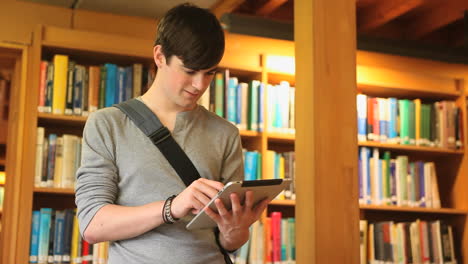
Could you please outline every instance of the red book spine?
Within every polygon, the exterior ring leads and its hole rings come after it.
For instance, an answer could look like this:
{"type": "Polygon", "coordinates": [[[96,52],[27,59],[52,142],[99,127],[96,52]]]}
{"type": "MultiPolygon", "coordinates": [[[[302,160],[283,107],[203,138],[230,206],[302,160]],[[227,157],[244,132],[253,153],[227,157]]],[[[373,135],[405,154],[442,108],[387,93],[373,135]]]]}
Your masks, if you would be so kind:
{"type": "Polygon", "coordinates": [[[91,257],[90,259],[90,254],[89,250],[90,246],[88,242],[83,239],[82,242],[82,264],[90,264],[92,259],[91,257]]]}
{"type": "Polygon", "coordinates": [[[272,259],[274,263],[280,263],[281,261],[281,219],[282,215],[281,212],[272,212],[271,216],[272,222],[272,228],[273,248],[273,259],[272,259]]]}

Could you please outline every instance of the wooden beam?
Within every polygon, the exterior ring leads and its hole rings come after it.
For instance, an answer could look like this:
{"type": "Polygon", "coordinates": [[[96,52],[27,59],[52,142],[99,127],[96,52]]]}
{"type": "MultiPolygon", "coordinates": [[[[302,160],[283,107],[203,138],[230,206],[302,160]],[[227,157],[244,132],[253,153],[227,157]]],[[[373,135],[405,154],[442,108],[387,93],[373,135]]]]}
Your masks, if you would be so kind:
{"type": "Polygon", "coordinates": [[[412,23],[408,25],[407,30],[407,34],[410,39],[418,39],[447,25],[457,20],[462,19],[464,14],[464,10],[468,9],[468,1],[449,0],[451,1],[437,1],[435,5],[430,8],[426,9],[424,13],[419,14],[417,18],[413,19],[412,23]]]}
{"type": "Polygon", "coordinates": [[[347,0],[294,0],[296,80],[296,139],[295,143],[296,163],[296,233],[297,263],[318,264],[329,263],[352,264],[359,263],[359,225],[357,156],[356,94],[356,19],[355,2],[347,0]]]}
{"type": "Polygon", "coordinates": [[[421,5],[425,1],[421,0],[388,0],[386,1],[378,1],[373,5],[363,9],[360,13],[360,15],[358,18],[358,29],[361,31],[369,31],[378,27],[396,18],[421,5]]]}
{"type": "Polygon", "coordinates": [[[258,9],[257,8],[256,15],[261,16],[266,16],[270,14],[282,5],[288,1],[289,0],[270,0],[266,2],[258,9]]]}
{"type": "Polygon", "coordinates": [[[218,0],[210,9],[216,16],[219,19],[222,15],[226,13],[230,13],[243,3],[246,0],[218,0]]]}

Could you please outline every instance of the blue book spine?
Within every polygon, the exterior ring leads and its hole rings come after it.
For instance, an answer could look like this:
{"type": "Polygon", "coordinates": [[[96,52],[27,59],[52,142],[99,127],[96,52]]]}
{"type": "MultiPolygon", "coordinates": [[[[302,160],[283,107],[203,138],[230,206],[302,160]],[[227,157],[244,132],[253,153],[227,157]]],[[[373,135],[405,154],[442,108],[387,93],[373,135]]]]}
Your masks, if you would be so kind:
{"type": "Polygon", "coordinates": [[[258,130],[259,132],[263,132],[264,130],[264,97],[265,85],[262,83],[260,83],[258,87],[258,130]]]}
{"type": "Polygon", "coordinates": [[[282,128],[282,124],[281,103],[281,92],[280,94],[281,87],[282,86],[278,85],[274,87],[274,113],[275,111],[274,118],[273,127],[274,127],[276,131],[280,131],[281,126],[282,128]]]}
{"type": "Polygon", "coordinates": [[[367,203],[370,204],[372,203],[371,191],[372,186],[371,185],[371,172],[370,163],[371,155],[371,151],[369,148],[365,147],[366,151],[365,156],[366,156],[367,164],[367,176],[366,174],[367,185],[366,190],[367,188],[367,203]]]}
{"type": "Polygon", "coordinates": [[[245,153],[245,158],[244,175],[244,179],[247,180],[255,180],[256,178],[256,169],[255,165],[257,157],[256,158],[255,152],[251,152],[249,151],[245,153]]]}
{"type": "Polygon", "coordinates": [[[124,101],[125,95],[125,73],[125,69],[122,67],[118,67],[117,70],[117,75],[116,84],[117,86],[115,92],[115,102],[116,104],[124,101]]]}
{"type": "Polygon", "coordinates": [[[239,83],[236,87],[236,124],[240,125],[241,124],[242,112],[242,84],[239,83]]]}
{"type": "Polygon", "coordinates": [[[238,87],[238,79],[235,77],[230,77],[228,81],[227,92],[227,120],[232,123],[237,124],[241,122],[237,120],[239,119],[237,115],[239,112],[237,101],[238,99],[239,101],[240,97],[237,92],[241,90],[238,87]]]}
{"type": "Polygon", "coordinates": [[[280,154],[275,152],[274,159],[274,179],[279,179],[280,177],[280,171],[279,173],[280,165],[280,154]]]}
{"type": "Polygon", "coordinates": [[[249,109],[248,113],[249,117],[248,122],[249,130],[256,131],[258,131],[258,95],[259,97],[258,91],[258,87],[261,83],[257,80],[252,80],[249,87],[249,98],[250,96],[249,103],[249,109]]]}
{"type": "Polygon", "coordinates": [[[389,141],[392,143],[398,143],[397,138],[398,137],[397,130],[398,110],[397,103],[398,105],[397,99],[395,98],[390,98],[388,99],[389,105],[389,112],[390,110],[389,117],[389,122],[388,131],[389,141]]]}
{"type": "Polygon", "coordinates": [[[55,164],[55,157],[56,147],[57,135],[52,133],[53,134],[49,134],[49,140],[48,138],[49,144],[48,156],[47,169],[47,185],[48,187],[52,187],[54,178],[55,164]]]}
{"type": "Polygon", "coordinates": [[[363,94],[358,94],[357,97],[357,105],[358,125],[358,141],[366,141],[367,137],[367,96],[363,94]]]}
{"type": "Polygon", "coordinates": [[[81,115],[82,113],[83,98],[84,80],[83,81],[84,74],[84,70],[83,66],[77,65],[76,65],[74,69],[74,77],[75,75],[74,82],[73,105],[73,110],[75,115],[81,115]]]}
{"type": "Polygon", "coordinates": [[[30,255],[29,262],[32,263],[38,263],[39,244],[39,240],[40,220],[40,211],[36,210],[32,212],[32,220],[30,248],[30,255]]]}
{"type": "Polygon", "coordinates": [[[40,213],[40,222],[39,235],[38,258],[38,262],[41,263],[47,263],[49,245],[51,224],[52,210],[51,208],[41,208],[40,213]]]}
{"type": "Polygon", "coordinates": [[[64,254],[64,243],[65,243],[63,239],[64,237],[64,231],[65,215],[64,211],[56,211],[55,222],[54,229],[55,227],[54,238],[54,246],[53,251],[54,259],[54,263],[61,263],[62,261],[62,257],[64,254]]]}
{"type": "MultiPolygon", "coordinates": [[[[358,177],[359,195],[359,203],[362,204],[364,203],[363,184],[363,179],[362,162],[361,155],[359,155],[358,164],[358,177]]],[[[361,153],[361,150],[360,151],[361,153]]]]}
{"type": "Polygon", "coordinates": [[[133,66],[130,66],[125,68],[125,95],[124,100],[126,101],[132,98],[133,96],[133,66]]]}
{"type": "Polygon", "coordinates": [[[105,88],[106,86],[105,95],[106,95],[105,100],[105,107],[109,107],[113,105],[116,101],[117,79],[117,66],[114,64],[107,63],[103,66],[106,68],[106,79],[105,88]]]}

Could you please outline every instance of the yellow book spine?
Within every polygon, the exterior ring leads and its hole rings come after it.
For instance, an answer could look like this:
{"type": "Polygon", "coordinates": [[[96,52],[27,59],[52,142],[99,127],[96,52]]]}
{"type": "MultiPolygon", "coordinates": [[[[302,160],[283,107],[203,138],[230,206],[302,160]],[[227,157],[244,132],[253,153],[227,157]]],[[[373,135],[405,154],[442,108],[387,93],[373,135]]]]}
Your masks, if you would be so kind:
{"type": "Polygon", "coordinates": [[[268,150],[265,156],[265,168],[264,172],[263,179],[273,179],[274,177],[274,162],[275,152],[271,150],[268,150]]]}
{"type": "Polygon", "coordinates": [[[106,264],[108,259],[108,252],[109,242],[101,242],[99,245],[99,259],[98,263],[101,264],[106,264]]]}
{"type": "Polygon", "coordinates": [[[75,210],[75,214],[73,224],[72,238],[71,249],[71,264],[77,264],[78,250],[78,243],[80,242],[79,235],[80,237],[79,231],[78,220],[76,214],[76,208],[75,210]]]}
{"type": "Polygon", "coordinates": [[[53,90],[53,99],[52,106],[54,114],[64,114],[65,108],[65,104],[67,85],[68,58],[68,56],[64,55],[54,55],[54,67],[53,90]]]}

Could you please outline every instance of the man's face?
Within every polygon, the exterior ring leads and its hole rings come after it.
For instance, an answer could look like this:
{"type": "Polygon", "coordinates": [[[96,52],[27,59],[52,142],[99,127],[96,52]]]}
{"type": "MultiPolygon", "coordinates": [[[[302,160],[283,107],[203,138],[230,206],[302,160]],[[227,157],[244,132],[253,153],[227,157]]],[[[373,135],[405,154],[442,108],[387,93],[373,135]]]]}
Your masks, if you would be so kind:
{"type": "Polygon", "coordinates": [[[194,108],[198,100],[209,86],[213,78],[217,68],[217,66],[207,69],[196,71],[185,67],[182,61],[177,56],[173,56],[170,60],[165,59],[163,64],[158,69],[158,74],[161,74],[163,87],[162,87],[167,98],[172,103],[177,107],[179,107],[183,110],[190,110],[194,108]]]}

